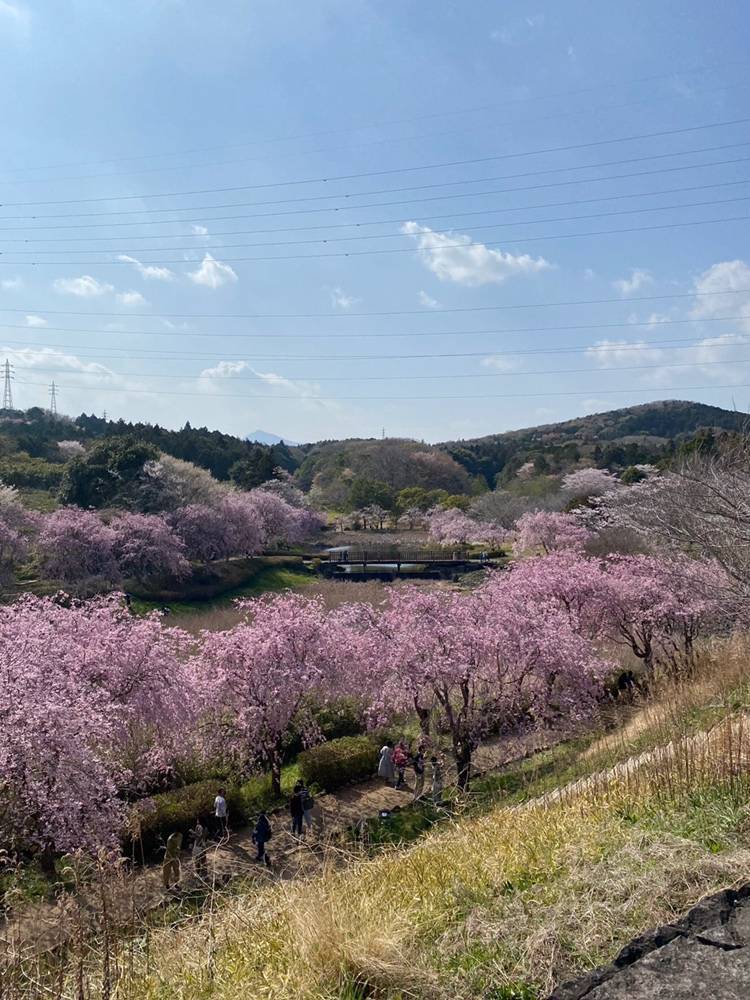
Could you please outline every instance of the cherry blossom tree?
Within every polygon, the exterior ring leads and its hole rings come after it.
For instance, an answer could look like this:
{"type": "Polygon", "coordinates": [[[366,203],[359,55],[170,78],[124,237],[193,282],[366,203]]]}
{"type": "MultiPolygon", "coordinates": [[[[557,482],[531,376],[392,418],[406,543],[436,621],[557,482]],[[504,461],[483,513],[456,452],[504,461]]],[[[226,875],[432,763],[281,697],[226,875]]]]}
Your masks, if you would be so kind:
{"type": "Polygon", "coordinates": [[[590,467],[577,470],[570,473],[563,477],[561,486],[563,491],[574,497],[586,497],[599,496],[616,488],[620,485],[619,480],[607,470],[590,467]]]}
{"type": "Polygon", "coordinates": [[[507,537],[507,532],[497,524],[475,520],[456,508],[445,510],[437,508],[427,513],[428,529],[431,538],[441,544],[453,545],[472,544],[501,544],[507,537]]]}
{"type": "MultiPolygon", "coordinates": [[[[327,696],[328,660],[323,654],[322,640],[325,622],[322,602],[290,593],[270,598],[246,602],[241,605],[247,613],[246,621],[225,632],[204,633],[199,667],[211,716],[205,730],[209,741],[214,741],[225,752],[232,753],[242,765],[261,764],[270,771],[273,791],[280,795],[283,740],[291,723],[311,696],[322,702],[327,696]]],[[[311,725],[308,736],[312,738],[315,730],[311,725]]]]}
{"type": "Polygon", "coordinates": [[[114,555],[123,577],[144,581],[153,577],[168,576],[180,578],[190,575],[190,565],[185,556],[186,546],[166,521],[161,516],[127,513],[116,517],[110,525],[114,533],[114,555]]]}
{"type": "Polygon", "coordinates": [[[460,788],[469,783],[473,753],[488,732],[544,718],[554,706],[560,714],[577,714],[595,698],[605,667],[588,640],[574,628],[570,615],[548,603],[530,606],[497,576],[490,585],[469,595],[409,589],[393,596],[380,624],[389,642],[373,648],[379,657],[390,645],[391,653],[381,664],[377,706],[380,712],[415,710],[423,722],[436,712],[441,727],[450,732],[460,788]]]}
{"type": "Polygon", "coordinates": [[[571,514],[542,511],[534,511],[522,515],[515,523],[514,555],[519,556],[525,552],[542,550],[545,554],[562,549],[582,549],[592,536],[591,532],[585,527],[571,514]]]}
{"type": "Polygon", "coordinates": [[[178,630],[164,628],[157,615],[139,619],[129,615],[115,598],[81,603],[26,597],[0,609],[0,838],[3,843],[43,843],[49,840],[61,850],[115,843],[120,833],[123,809],[122,791],[137,788],[167,767],[195,712],[194,685],[188,653],[190,639],[178,630]]]}
{"type": "Polygon", "coordinates": [[[44,516],[36,542],[36,550],[41,570],[47,577],[77,588],[99,588],[116,582],[121,577],[115,556],[116,533],[103,523],[97,514],[77,507],[65,507],[44,516]]]}

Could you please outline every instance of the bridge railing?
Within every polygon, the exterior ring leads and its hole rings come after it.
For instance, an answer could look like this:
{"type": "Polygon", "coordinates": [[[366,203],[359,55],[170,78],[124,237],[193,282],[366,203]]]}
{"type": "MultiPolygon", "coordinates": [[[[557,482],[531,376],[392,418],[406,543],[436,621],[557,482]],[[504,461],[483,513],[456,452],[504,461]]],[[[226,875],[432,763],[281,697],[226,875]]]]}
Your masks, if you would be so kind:
{"type": "Polygon", "coordinates": [[[351,549],[328,553],[328,562],[340,564],[383,563],[394,563],[398,564],[411,563],[467,561],[470,557],[467,551],[461,548],[427,549],[393,549],[378,548],[374,549],[351,549]]]}

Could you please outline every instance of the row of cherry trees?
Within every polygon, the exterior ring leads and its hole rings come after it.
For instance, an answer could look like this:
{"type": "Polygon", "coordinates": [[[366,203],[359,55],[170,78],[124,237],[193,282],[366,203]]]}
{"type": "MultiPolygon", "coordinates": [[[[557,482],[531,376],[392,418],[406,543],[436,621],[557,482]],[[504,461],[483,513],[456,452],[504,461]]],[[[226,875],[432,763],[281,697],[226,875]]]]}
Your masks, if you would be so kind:
{"type": "Polygon", "coordinates": [[[70,586],[88,587],[98,584],[112,584],[128,578],[143,580],[158,576],[183,577],[190,575],[190,561],[206,561],[251,555],[280,544],[299,544],[322,526],[319,515],[306,506],[296,506],[272,490],[258,489],[248,492],[226,492],[210,503],[194,503],[165,514],[118,512],[106,519],[96,512],[69,506],[45,515],[29,513],[18,502],[12,490],[0,487],[0,575],[7,579],[18,566],[33,556],[43,576],[70,586]]]}
{"type": "Polygon", "coordinates": [[[310,707],[354,695],[371,727],[415,712],[425,737],[448,732],[461,785],[468,784],[474,751],[489,735],[586,714],[601,695],[618,647],[624,647],[650,667],[659,661],[675,666],[689,662],[696,637],[719,620],[724,574],[711,563],[646,556],[586,557],[577,545],[521,560],[507,573],[492,573],[484,584],[469,593],[396,587],[382,606],[354,603],[328,611],[320,600],[289,594],[244,603],[245,620],[229,630],[192,637],[154,617],[133,618],[112,598],[77,603],[27,597],[0,610],[0,845],[53,842],[59,850],[113,841],[123,826],[127,800],[141,795],[185,753],[235,760],[238,775],[259,767],[269,772],[278,790],[285,737],[294,722],[312,743],[319,737],[310,707]]]}

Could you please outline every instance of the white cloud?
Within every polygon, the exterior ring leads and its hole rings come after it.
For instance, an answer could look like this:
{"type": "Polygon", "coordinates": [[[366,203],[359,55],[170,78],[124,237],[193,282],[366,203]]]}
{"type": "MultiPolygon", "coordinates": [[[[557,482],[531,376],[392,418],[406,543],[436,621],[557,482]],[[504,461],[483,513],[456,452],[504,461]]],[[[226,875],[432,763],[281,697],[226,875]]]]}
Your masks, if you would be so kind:
{"type": "Polygon", "coordinates": [[[263,372],[250,368],[254,375],[265,384],[274,389],[280,389],[287,394],[297,396],[308,405],[319,408],[339,409],[339,404],[332,400],[323,400],[318,398],[321,388],[319,384],[306,381],[289,379],[275,372],[263,372]]]}
{"type": "Polygon", "coordinates": [[[116,377],[114,372],[105,366],[96,362],[83,360],[75,355],[69,355],[52,348],[16,348],[2,347],[3,357],[7,356],[19,368],[60,368],[76,373],[110,379],[116,377]]]}
{"type": "Polygon", "coordinates": [[[737,363],[750,357],[750,337],[736,332],[706,338],[693,345],[666,350],[643,341],[601,341],[586,351],[586,356],[595,362],[599,368],[612,370],[635,367],[643,367],[647,370],[636,376],[641,383],[654,386],[679,384],[684,381],[688,384],[696,379],[723,382],[741,382],[747,378],[747,372],[737,363]]]}
{"type": "Polygon", "coordinates": [[[238,276],[231,266],[215,259],[210,253],[206,252],[203,261],[198,269],[188,273],[191,280],[196,284],[213,289],[217,289],[227,284],[237,282],[238,276]]]}
{"type": "Polygon", "coordinates": [[[115,296],[118,303],[128,306],[142,305],[146,305],[147,301],[141,293],[137,291],[132,290],[118,293],[115,296]]]}
{"type": "Polygon", "coordinates": [[[750,333],[750,294],[743,291],[750,288],[750,267],[745,261],[737,260],[715,263],[694,280],[694,291],[704,294],[697,296],[690,313],[691,318],[699,320],[709,318],[740,315],[749,317],[738,321],[739,328],[750,333]],[[729,288],[728,294],[720,294],[729,288]]]}
{"type": "Polygon", "coordinates": [[[343,310],[347,310],[360,303],[361,299],[348,294],[339,286],[330,289],[330,296],[331,304],[334,308],[338,308],[343,310]]]}
{"type": "Polygon", "coordinates": [[[631,295],[643,287],[653,283],[653,278],[649,271],[639,268],[631,269],[630,277],[616,280],[612,282],[613,286],[621,295],[626,296],[631,295]]]}
{"type": "Polygon", "coordinates": [[[491,368],[499,372],[512,372],[518,370],[520,365],[518,359],[497,355],[493,355],[482,359],[481,363],[482,367],[491,368]]]}
{"type": "Polygon", "coordinates": [[[476,287],[487,284],[505,282],[510,276],[531,274],[550,269],[553,265],[542,257],[534,258],[527,254],[517,255],[500,250],[491,249],[482,243],[474,243],[468,235],[436,232],[415,222],[405,222],[401,229],[404,234],[413,236],[420,250],[425,265],[442,281],[451,281],[469,287],[476,287]]]}
{"type": "Polygon", "coordinates": [[[9,20],[17,27],[24,30],[29,28],[31,17],[30,12],[24,7],[9,0],[0,0],[0,16],[9,20]]]}
{"type": "Polygon", "coordinates": [[[657,364],[665,358],[664,350],[650,346],[644,341],[633,342],[624,340],[602,340],[586,350],[586,356],[595,361],[599,367],[604,369],[615,368],[625,365],[657,364]]]}
{"type": "Polygon", "coordinates": [[[588,267],[583,270],[583,276],[585,280],[589,281],[593,280],[596,276],[596,272],[592,268],[588,267]]]}
{"type": "Polygon", "coordinates": [[[435,309],[440,307],[440,302],[431,296],[423,290],[420,290],[418,297],[420,304],[428,308],[435,309]]]}
{"type": "Polygon", "coordinates": [[[191,228],[194,235],[206,236],[209,233],[208,228],[202,225],[192,225],[191,228]]]}
{"type": "Polygon", "coordinates": [[[203,370],[200,375],[201,378],[227,378],[249,369],[249,365],[244,361],[221,361],[214,367],[203,370]]]}
{"type": "Polygon", "coordinates": [[[506,46],[517,46],[530,40],[534,32],[543,27],[545,23],[545,16],[542,12],[528,15],[490,32],[490,39],[506,46]]]}
{"type": "Polygon", "coordinates": [[[0,281],[0,287],[3,290],[17,290],[23,287],[24,283],[22,277],[18,276],[0,281]]]}
{"type": "Polygon", "coordinates": [[[36,328],[45,327],[48,325],[48,321],[41,316],[31,314],[33,315],[25,315],[25,321],[27,326],[36,328]]]}
{"type": "Polygon", "coordinates": [[[143,278],[152,280],[171,281],[175,279],[175,273],[168,268],[160,265],[145,265],[135,258],[128,255],[119,255],[118,260],[123,262],[132,263],[143,278]]]}
{"type": "Polygon", "coordinates": [[[85,298],[97,297],[114,292],[114,285],[102,283],[90,275],[83,275],[76,278],[68,279],[60,278],[53,281],[53,289],[62,294],[68,294],[85,298]]]}

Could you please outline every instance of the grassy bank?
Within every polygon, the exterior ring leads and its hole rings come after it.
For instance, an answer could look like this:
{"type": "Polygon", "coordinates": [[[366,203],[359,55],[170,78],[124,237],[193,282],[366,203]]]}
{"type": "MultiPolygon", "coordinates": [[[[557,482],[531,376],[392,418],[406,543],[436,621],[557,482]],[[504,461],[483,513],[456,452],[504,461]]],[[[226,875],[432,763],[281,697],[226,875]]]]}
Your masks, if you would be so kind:
{"type": "MultiPolygon", "coordinates": [[[[747,877],[750,861],[747,840],[750,829],[750,742],[746,716],[750,694],[748,643],[736,640],[708,648],[692,679],[663,683],[656,697],[628,712],[617,730],[568,742],[538,754],[500,774],[478,778],[468,799],[455,801],[450,810],[403,811],[379,828],[373,825],[368,846],[337,844],[322,875],[213,892],[198,915],[129,938],[118,959],[122,975],[111,996],[157,1000],[228,1000],[235,997],[316,1000],[402,1000],[419,998],[529,1000],[544,997],[554,984],[582,970],[610,960],[625,943],[649,927],[676,918],[703,895],[747,877]]],[[[91,997],[102,996],[101,951],[89,959],[91,997]]],[[[77,972],[71,967],[71,996],[77,972]]]]}

